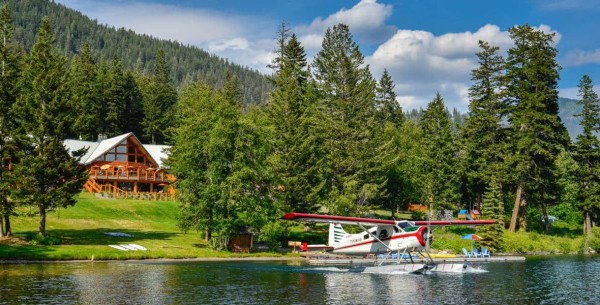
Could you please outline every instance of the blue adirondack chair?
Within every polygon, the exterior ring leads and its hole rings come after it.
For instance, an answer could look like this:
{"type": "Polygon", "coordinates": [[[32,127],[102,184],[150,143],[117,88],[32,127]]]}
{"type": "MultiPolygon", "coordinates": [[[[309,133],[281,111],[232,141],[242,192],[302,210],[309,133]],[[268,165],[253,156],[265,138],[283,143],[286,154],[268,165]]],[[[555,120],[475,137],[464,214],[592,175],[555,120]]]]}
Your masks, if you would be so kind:
{"type": "Polygon", "coordinates": [[[488,248],[485,248],[485,247],[481,249],[481,253],[482,257],[491,257],[491,253],[489,252],[488,248]]]}
{"type": "Polygon", "coordinates": [[[472,257],[472,253],[468,252],[465,248],[462,248],[462,249],[464,256],[470,258],[468,257],[472,257]]]}
{"type": "Polygon", "coordinates": [[[482,257],[482,254],[479,252],[478,251],[475,247],[474,249],[473,247],[472,252],[473,257],[477,258],[478,257],[482,257]]]}

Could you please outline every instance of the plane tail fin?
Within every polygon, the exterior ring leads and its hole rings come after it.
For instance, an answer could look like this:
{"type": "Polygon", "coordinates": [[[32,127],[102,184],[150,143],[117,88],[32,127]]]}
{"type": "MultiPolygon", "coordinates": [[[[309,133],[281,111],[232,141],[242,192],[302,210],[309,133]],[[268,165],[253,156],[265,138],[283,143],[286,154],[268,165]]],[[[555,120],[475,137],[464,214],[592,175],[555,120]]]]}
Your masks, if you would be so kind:
{"type": "Polygon", "coordinates": [[[329,236],[328,245],[333,247],[337,245],[341,241],[343,237],[346,233],[340,224],[337,224],[331,223],[329,229],[329,236]]]}

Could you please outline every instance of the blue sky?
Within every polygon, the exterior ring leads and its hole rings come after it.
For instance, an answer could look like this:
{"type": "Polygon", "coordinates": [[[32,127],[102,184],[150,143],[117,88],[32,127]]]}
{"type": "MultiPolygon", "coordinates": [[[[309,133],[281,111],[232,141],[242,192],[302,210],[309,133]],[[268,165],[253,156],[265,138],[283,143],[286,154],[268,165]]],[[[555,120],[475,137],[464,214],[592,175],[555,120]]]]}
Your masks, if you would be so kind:
{"type": "Polygon", "coordinates": [[[555,33],[555,43],[559,51],[558,60],[561,65],[560,96],[577,99],[577,85],[583,73],[590,75],[596,84],[600,82],[600,8],[596,0],[520,0],[490,1],[464,0],[442,1],[420,0],[294,0],[265,1],[221,0],[180,0],[56,0],[104,24],[131,29],[138,32],[197,46],[217,55],[266,73],[271,73],[266,66],[273,58],[274,38],[279,24],[285,20],[299,37],[310,58],[319,51],[322,38],[326,29],[338,23],[348,24],[368,63],[374,76],[378,78],[386,67],[394,79],[399,102],[405,110],[423,107],[433,98],[436,92],[441,93],[448,107],[466,112],[468,105],[467,93],[470,85],[470,72],[476,65],[477,41],[481,39],[501,47],[503,52],[512,46],[507,30],[512,26],[526,23],[545,31],[555,33]]]}

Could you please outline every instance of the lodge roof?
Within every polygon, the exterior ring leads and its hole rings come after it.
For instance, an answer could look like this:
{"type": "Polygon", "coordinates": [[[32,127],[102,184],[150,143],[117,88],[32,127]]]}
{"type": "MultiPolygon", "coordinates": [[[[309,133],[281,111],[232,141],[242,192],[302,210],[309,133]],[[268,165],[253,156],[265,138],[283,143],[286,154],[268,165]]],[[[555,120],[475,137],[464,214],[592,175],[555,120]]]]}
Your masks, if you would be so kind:
{"type": "Polygon", "coordinates": [[[163,168],[163,161],[168,158],[166,151],[171,146],[163,145],[142,144],[132,132],[95,142],[69,139],[62,141],[68,151],[73,152],[84,148],[88,148],[87,152],[80,160],[80,164],[88,165],[101,156],[130,137],[133,137],[146,151],[148,156],[161,168],[163,168]]]}

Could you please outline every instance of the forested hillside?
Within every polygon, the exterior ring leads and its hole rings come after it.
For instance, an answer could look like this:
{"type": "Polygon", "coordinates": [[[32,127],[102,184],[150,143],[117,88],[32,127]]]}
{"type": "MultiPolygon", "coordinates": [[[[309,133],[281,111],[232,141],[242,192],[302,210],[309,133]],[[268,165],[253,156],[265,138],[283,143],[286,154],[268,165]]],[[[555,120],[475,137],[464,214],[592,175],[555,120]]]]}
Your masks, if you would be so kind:
{"type": "Polygon", "coordinates": [[[15,2],[1,10],[0,77],[0,160],[10,159],[10,171],[0,171],[0,209],[6,233],[10,230],[9,219],[19,205],[34,207],[40,215],[40,232],[42,236],[46,212],[74,204],[72,195],[80,191],[84,175],[61,143],[66,138],[97,139],[100,134],[112,136],[132,131],[145,142],[171,144],[168,168],[177,178],[177,196],[182,208],[178,224],[184,230],[201,230],[209,240],[213,233],[224,239],[243,228],[259,233],[259,239],[276,246],[288,229],[279,219],[284,212],[327,212],[332,214],[359,216],[381,208],[393,213],[410,203],[421,202],[440,215],[475,208],[498,223],[481,231],[486,245],[498,250],[504,229],[552,233],[554,228],[591,236],[600,220],[600,143],[596,135],[600,129],[600,102],[587,75],[582,76],[579,88],[581,102],[564,102],[563,115],[580,119],[581,135],[574,141],[569,137],[559,110],[558,83],[560,69],[553,35],[526,25],[509,28],[513,45],[504,56],[499,48],[481,40],[477,55],[479,66],[471,72],[473,83],[469,90],[469,112],[467,116],[448,110],[439,92],[423,111],[413,111],[407,116],[397,102],[394,83],[387,70],[375,80],[348,26],[340,23],[326,30],[321,49],[309,65],[304,47],[284,23],[278,32],[273,67],[273,88],[269,102],[262,107],[247,107],[246,70],[215,70],[214,83],[189,81],[178,91],[172,73],[182,68],[173,56],[199,50],[107,28],[78,26],[59,27],[67,18],[60,13],[86,18],[57,5],[35,0],[15,2]],[[24,16],[43,16],[30,5],[45,4],[44,8],[57,11],[30,31],[35,33],[35,42],[28,46],[28,30],[18,27],[24,16]],[[149,49],[133,47],[134,40],[149,49]],[[145,64],[133,69],[138,59],[145,64]],[[108,33],[103,38],[93,31],[108,33]]]}
{"type": "Polygon", "coordinates": [[[47,0],[1,0],[0,4],[8,4],[14,23],[14,41],[19,43],[28,51],[33,45],[43,17],[48,17],[55,32],[55,47],[69,59],[78,54],[82,44],[86,43],[90,45],[93,57],[97,62],[101,60],[110,61],[115,57],[119,59],[125,69],[137,69],[144,73],[149,73],[156,61],[156,55],[159,48],[163,50],[168,64],[171,68],[171,77],[177,87],[200,80],[219,88],[222,84],[227,70],[237,77],[243,85],[244,102],[257,104],[265,101],[271,86],[266,78],[256,71],[227,61],[227,60],[208,53],[196,47],[183,45],[179,42],[162,40],[145,35],[141,35],[122,28],[118,29],[101,25],[80,13],[64,6],[47,0]]]}
{"type": "Polygon", "coordinates": [[[581,134],[582,128],[580,124],[581,119],[575,115],[582,113],[582,106],[576,102],[577,100],[565,98],[559,98],[559,114],[572,139],[575,139],[578,134],[581,134]]]}

